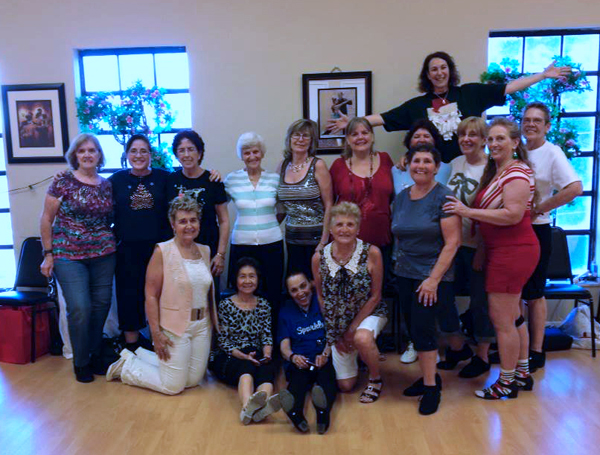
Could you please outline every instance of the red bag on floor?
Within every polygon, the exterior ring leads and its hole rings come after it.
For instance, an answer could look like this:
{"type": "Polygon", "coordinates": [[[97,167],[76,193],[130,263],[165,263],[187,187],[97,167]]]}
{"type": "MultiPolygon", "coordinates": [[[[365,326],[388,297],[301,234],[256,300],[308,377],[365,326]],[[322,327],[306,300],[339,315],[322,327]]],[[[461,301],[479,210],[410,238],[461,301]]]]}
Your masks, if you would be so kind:
{"type": "MultiPolygon", "coordinates": [[[[0,307],[0,362],[4,362],[18,364],[25,364],[31,362],[31,329],[32,309],[29,305],[25,307],[0,307]]],[[[47,312],[38,312],[36,318],[36,359],[48,353],[50,345],[50,334],[49,313],[47,312]]]]}

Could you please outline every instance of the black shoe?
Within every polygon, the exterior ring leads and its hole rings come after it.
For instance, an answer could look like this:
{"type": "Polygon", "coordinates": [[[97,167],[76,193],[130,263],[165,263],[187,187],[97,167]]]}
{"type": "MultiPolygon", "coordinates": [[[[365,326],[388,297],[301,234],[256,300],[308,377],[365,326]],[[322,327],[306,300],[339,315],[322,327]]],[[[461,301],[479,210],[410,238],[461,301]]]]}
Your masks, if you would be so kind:
{"type": "MultiPolygon", "coordinates": [[[[91,363],[91,367],[94,375],[101,375],[103,376],[107,374],[106,373],[110,364],[108,366],[106,363],[101,357],[97,356],[92,356],[91,363]]],[[[118,355],[117,358],[115,361],[119,360],[118,359],[118,355]]]]}
{"type": "Polygon", "coordinates": [[[154,347],[153,346],[152,341],[147,338],[140,333],[137,343],[138,347],[141,347],[147,350],[152,352],[154,351],[154,347]]]}
{"type": "Polygon", "coordinates": [[[545,366],[546,355],[544,352],[530,351],[529,368],[530,372],[532,373],[545,366]]]}
{"type": "Polygon", "coordinates": [[[489,354],[488,359],[490,365],[493,364],[500,364],[500,359],[499,352],[496,352],[489,354]]]}
{"type": "Polygon", "coordinates": [[[438,409],[441,398],[441,392],[439,386],[424,386],[424,393],[420,399],[419,412],[422,415],[430,415],[436,412],[438,409]]]}
{"type": "Polygon", "coordinates": [[[464,378],[474,378],[479,376],[489,371],[491,367],[490,364],[482,360],[479,356],[476,355],[471,358],[471,362],[461,369],[459,373],[459,377],[464,378]]]}
{"type": "Polygon", "coordinates": [[[290,420],[294,426],[299,432],[304,433],[309,432],[309,426],[302,412],[298,412],[294,411],[287,414],[290,420]]]}
{"type": "MultiPolygon", "coordinates": [[[[425,387],[424,382],[422,377],[415,382],[410,386],[403,391],[403,396],[414,397],[423,395],[425,387]]],[[[439,390],[442,390],[442,381],[440,375],[436,374],[435,378],[436,382],[436,386],[439,387],[439,390]]]]}
{"type": "Polygon", "coordinates": [[[330,411],[322,409],[316,409],[316,413],[317,433],[322,435],[328,431],[330,424],[330,411]]]}
{"type": "Polygon", "coordinates": [[[437,367],[442,370],[451,370],[455,368],[460,361],[466,360],[472,357],[473,353],[469,345],[465,344],[460,351],[455,351],[448,348],[446,352],[445,360],[438,362],[437,367]]]}
{"type": "Polygon", "coordinates": [[[77,381],[83,383],[89,383],[94,381],[94,376],[93,371],[91,365],[88,365],[81,367],[74,366],[74,370],[77,381]]]}
{"type": "Polygon", "coordinates": [[[529,376],[525,378],[521,378],[515,377],[514,382],[513,381],[514,386],[520,390],[528,391],[532,391],[534,386],[534,380],[532,376],[529,376]]]}

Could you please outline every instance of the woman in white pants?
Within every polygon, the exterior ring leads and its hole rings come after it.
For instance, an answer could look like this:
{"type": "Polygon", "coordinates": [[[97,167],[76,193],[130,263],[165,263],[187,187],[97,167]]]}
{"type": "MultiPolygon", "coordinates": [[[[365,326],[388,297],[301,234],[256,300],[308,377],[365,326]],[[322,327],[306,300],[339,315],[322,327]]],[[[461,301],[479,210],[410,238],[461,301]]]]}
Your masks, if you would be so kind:
{"type": "Polygon", "coordinates": [[[194,242],[199,232],[199,217],[200,209],[196,201],[189,196],[181,195],[170,202],[169,217],[174,234],[174,239],[158,244],[148,266],[145,289],[146,297],[146,313],[152,334],[155,353],[139,348],[134,353],[128,350],[122,350],[120,359],[109,367],[106,377],[108,381],[120,377],[123,383],[147,388],[169,395],[179,394],[185,388],[197,386],[205,373],[210,350],[214,295],[210,270],[210,252],[208,247],[194,242]]]}

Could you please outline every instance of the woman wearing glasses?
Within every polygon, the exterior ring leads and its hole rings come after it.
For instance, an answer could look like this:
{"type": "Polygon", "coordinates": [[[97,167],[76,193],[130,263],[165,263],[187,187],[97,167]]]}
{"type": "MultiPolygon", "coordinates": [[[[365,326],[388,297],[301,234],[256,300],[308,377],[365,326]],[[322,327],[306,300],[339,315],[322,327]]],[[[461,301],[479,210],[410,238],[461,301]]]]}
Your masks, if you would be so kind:
{"type": "MultiPolygon", "coordinates": [[[[124,332],[126,347],[133,351],[140,346],[139,330],[146,326],[146,318],[144,306],[144,291],[146,270],[156,244],[170,238],[170,232],[167,214],[168,204],[166,193],[167,171],[150,167],[152,149],[148,138],[141,134],[134,134],[127,142],[125,152],[130,168],[119,171],[109,177],[113,190],[114,220],[114,231],[117,241],[117,261],[115,279],[119,321],[119,328],[124,332]]],[[[147,343],[144,347],[148,348],[151,344],[147,343]]]]}
{"type": "Polygon", "coordinates": [[[279,166],[280,182],[277,195],[279,200],[283,205],[286,213],[285,234],[288,259],[287,270],[303,271],[312,279],[311,266],[312,255],[323,248],[328,243],[329,229],[329,213],[333,202],[331,179],[328,169],[324,161],[316,157],[317,134],[317,126],[312,120],[302,119],[291,124],[285,137],[284,160],[279,166]]]}

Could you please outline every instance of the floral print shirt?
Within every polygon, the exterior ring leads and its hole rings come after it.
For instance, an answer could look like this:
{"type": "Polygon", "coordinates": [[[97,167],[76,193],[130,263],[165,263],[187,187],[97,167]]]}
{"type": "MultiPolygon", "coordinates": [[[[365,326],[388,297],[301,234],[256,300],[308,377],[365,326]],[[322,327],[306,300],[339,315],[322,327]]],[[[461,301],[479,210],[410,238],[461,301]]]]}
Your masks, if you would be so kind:
{"type": "Polygon", "coordinates": [[[53,254],[56,259],[83,260],[103,256],[115,252],[116,248],[115,238],[110,227],[112,215],[112,187],[109,181],[102,177],[99,185],[87,184],[78,180],[70,169],[56,175],[47,192],[51,196],[60,199],[60,206],[54,221],[52,242],[53,254]]]}
{"type": "Polygon", "coordinates": [[[235,349],[241,350],[248,347],[253,347],[257,349],[261,349],[265,346],[273,346],[273,341],[271,330],[271,308],[268,302],[264,298],[258,297],[258,302],[256,307],[252,310],[244,310],[237,307],[231,298],[225,298],[219,302],[218,311],[218,315],[220,331],[218,338],[218,345],[221,350],[229,354],[235,349]]]}
{"type": "MultiPolygon", "coordinates": [[[[371,293],[372,279],[367,267],[370,244],[358,239],[354,253],[348,263],[341,267],[332,257],[332,243],[328,244],[323,250],[320,263],[320,268],[324,306],[324,311],[323,315],[327,326],[327,344],[333,346],[344,334],[365,303],[369,300],[371,293]]],[[[385,317],[386,313],[385,304],[382,300],[371,314],[374,316],[385,317]]]]}

